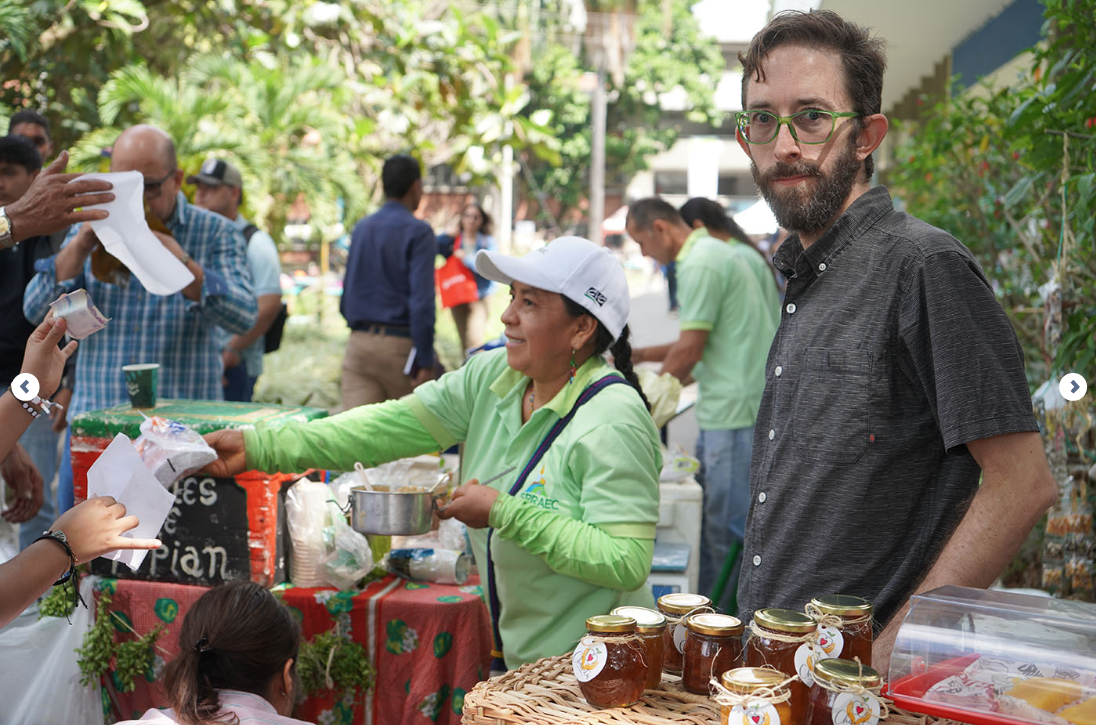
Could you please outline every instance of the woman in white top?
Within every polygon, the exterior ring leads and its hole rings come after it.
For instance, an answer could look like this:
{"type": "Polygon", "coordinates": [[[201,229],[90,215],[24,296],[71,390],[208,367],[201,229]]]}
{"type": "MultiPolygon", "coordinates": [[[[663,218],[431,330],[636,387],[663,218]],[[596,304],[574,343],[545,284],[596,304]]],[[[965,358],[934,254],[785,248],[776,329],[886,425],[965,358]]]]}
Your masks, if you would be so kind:
{"type": "Polygon", "coordinates": [[[270,723],[274,725],[307,725],[289,716],[300,688],[295,666],[300,642],[300,628],[286,607],[262,586],[249,582],[236,582],[210,590],[197,600],[184,619],[179,636],[179,653],[164,669],[163,682],[172,710],[151,709],[139,720],[125,723],[200,725],[233,722],[232,715],[240,723],[270,723]]]}

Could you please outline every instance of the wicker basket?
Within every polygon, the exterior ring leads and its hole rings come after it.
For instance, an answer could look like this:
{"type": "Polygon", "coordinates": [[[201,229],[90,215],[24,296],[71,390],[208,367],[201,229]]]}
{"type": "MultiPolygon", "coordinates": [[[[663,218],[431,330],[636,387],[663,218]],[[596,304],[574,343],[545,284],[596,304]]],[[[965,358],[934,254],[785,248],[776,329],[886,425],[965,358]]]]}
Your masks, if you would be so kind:
{"type": "MultiPolygon", "coordinates": [[[[694,725],[719,725],[721,708],[709,698],[688,693],[681,689],[679,676],[664,674],[660,689],[646,691],[640,702],[625,708],[597,709],[586,702],[572,673],[571,654],[540,660],[478,684],[465,696],[462,721],[463,725],[573,725],[586,724],[613,725],[665,725],[671,723],[690,723],[694,725]]],[[[909,714],[889,704],[892,710],[887,725],[953,725],[951,721],[909,714]]]]}

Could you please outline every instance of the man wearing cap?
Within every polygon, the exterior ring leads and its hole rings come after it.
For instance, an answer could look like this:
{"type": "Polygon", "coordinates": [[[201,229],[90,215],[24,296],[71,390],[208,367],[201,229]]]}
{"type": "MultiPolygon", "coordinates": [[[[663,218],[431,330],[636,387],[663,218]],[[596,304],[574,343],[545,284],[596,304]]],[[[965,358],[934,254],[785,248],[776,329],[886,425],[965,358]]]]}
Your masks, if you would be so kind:
{"type": "MultiPolygon", "coordinates": [[[[697,420],[699,431],[696,454],[701,463],[699,480],[705,491],[699,585],[702,593],[711,594],[724,569],[733,543],[743,541],[750,494],[749,481],[754,426],[765,382],[764,369],[767,354],[780,317],[776,295],[767,296],[761,286],[762,277],[751,268],[749,259],[713,236],[703,227],[693,230],[677,210],[660,198],[646,198],[629,206],[626,224],[628,234],[640,244],[642,252],[663,264],[676,260],[681,306],[679,340],[673,344],[636,350],[636,361],[662,362],[662,372],[668,372],[684,381],[692,375],[698,382],[697,420]]],[[[733,585],[722,590],[727,595],[733,594],[733,585]]],[[[729,600],[714,603],[725,608],[729,600]]],[[[764,263],[752,250],[747,253],[764,263]]]]}
{"type": "Polygon", "coordinates": [[[236,167],[223,159],[209,159],[202,166],[199,173],[187,177],[187,183],[196,184],[195,205],[228,218],[245,239],[247,264],[252,280],[252,287],[257,299],[258,309],[256,324],[246,333],[233,335],[226,340],[222,354],[225,371],[224,398],[230,401],[250,402],[256,380],[262,372],[265,343],[264,336],[281,309],[280,263],[275,243],[271,236],[254,225],[238,211],[242,201],[242,176],[236,167]]]}
{"type": "MultiPolygon", "coordinates": [[[[111,407],[128,401],[122,366],[130,364],[159,363],[159,398],[222,400],[222,362],[217,327],[243,334],[255,324],[256,306],[239,233],[222,217],[189,204],[180,190],[184,172],[178,168],[174,142],[162,129],[139,124],[124,131],[112,147],[111,171],[139,171],[144,178],[144,201],[148,211],[174,235],[156,234],[158,241],[188,268],[195,279],[178,293],[165,296],[150,294],[133,275],[123,285],[116,275],[109,281],[100,280],[92,270],[92,253],[98,242],[90,223],[74,226],[59,253],[36,263],[37,273],[26,289],[22,306],[28,320],[41,321],[49,310],[49,304],[63,294],[84,287],[110,324],[81,342],[69,419],[86,411],[111,407]]],[[[72,505],[71,469],[63,460],[59,497],[63,511],[72,505]]]]}
{"type": "Polygon", "coordinates": [[[383,189],[387,200],[380,210],[358,222],[353,231],[340,310],[352,330],[343,361],[342,400],[344,410],[406,395],[416,386],[433,377],[435,305],[434,274],[435,236],[430,226],[413,215],[421,200],[423,193],[420,163],[410,155],[400,154],[385,160],[382,172],[383,189]]]}

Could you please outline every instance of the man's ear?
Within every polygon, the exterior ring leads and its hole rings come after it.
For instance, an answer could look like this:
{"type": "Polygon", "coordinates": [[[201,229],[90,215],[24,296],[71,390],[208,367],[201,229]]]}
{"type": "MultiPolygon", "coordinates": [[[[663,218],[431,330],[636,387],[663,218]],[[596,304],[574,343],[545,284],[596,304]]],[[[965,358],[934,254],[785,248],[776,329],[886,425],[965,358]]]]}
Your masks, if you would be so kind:
{"type": "Polygon", "coordinates": [[[880,113],[865,117],[863,124],[857,139],[857,157],[862,161],[879,147],[888,132],[889,122],[885,115],[880,113]]]}
{"type": "Polygon", "coordinates": [[[746,155],[752,160],[752,152],[750,146],[751,146],[745,139],[740,128],[736,128],[735,133],[736,141],[737,139],[739,145],[746,155]]]}

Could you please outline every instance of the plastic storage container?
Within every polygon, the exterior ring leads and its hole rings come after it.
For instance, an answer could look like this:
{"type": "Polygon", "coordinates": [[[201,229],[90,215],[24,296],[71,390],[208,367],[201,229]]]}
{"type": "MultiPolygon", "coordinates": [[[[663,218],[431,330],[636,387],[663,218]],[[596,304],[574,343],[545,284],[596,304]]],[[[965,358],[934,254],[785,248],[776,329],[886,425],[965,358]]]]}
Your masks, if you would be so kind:
{"type": "Polygon", "coordinates": [[[1096,721],[1096,605],[1009,592],[946,586],[911,598],[911,607],[898,632],[890,663],[888,694],[900,708],[979,725],[1003,725],[1016,722],[1090,725],[1096,721]]]}

